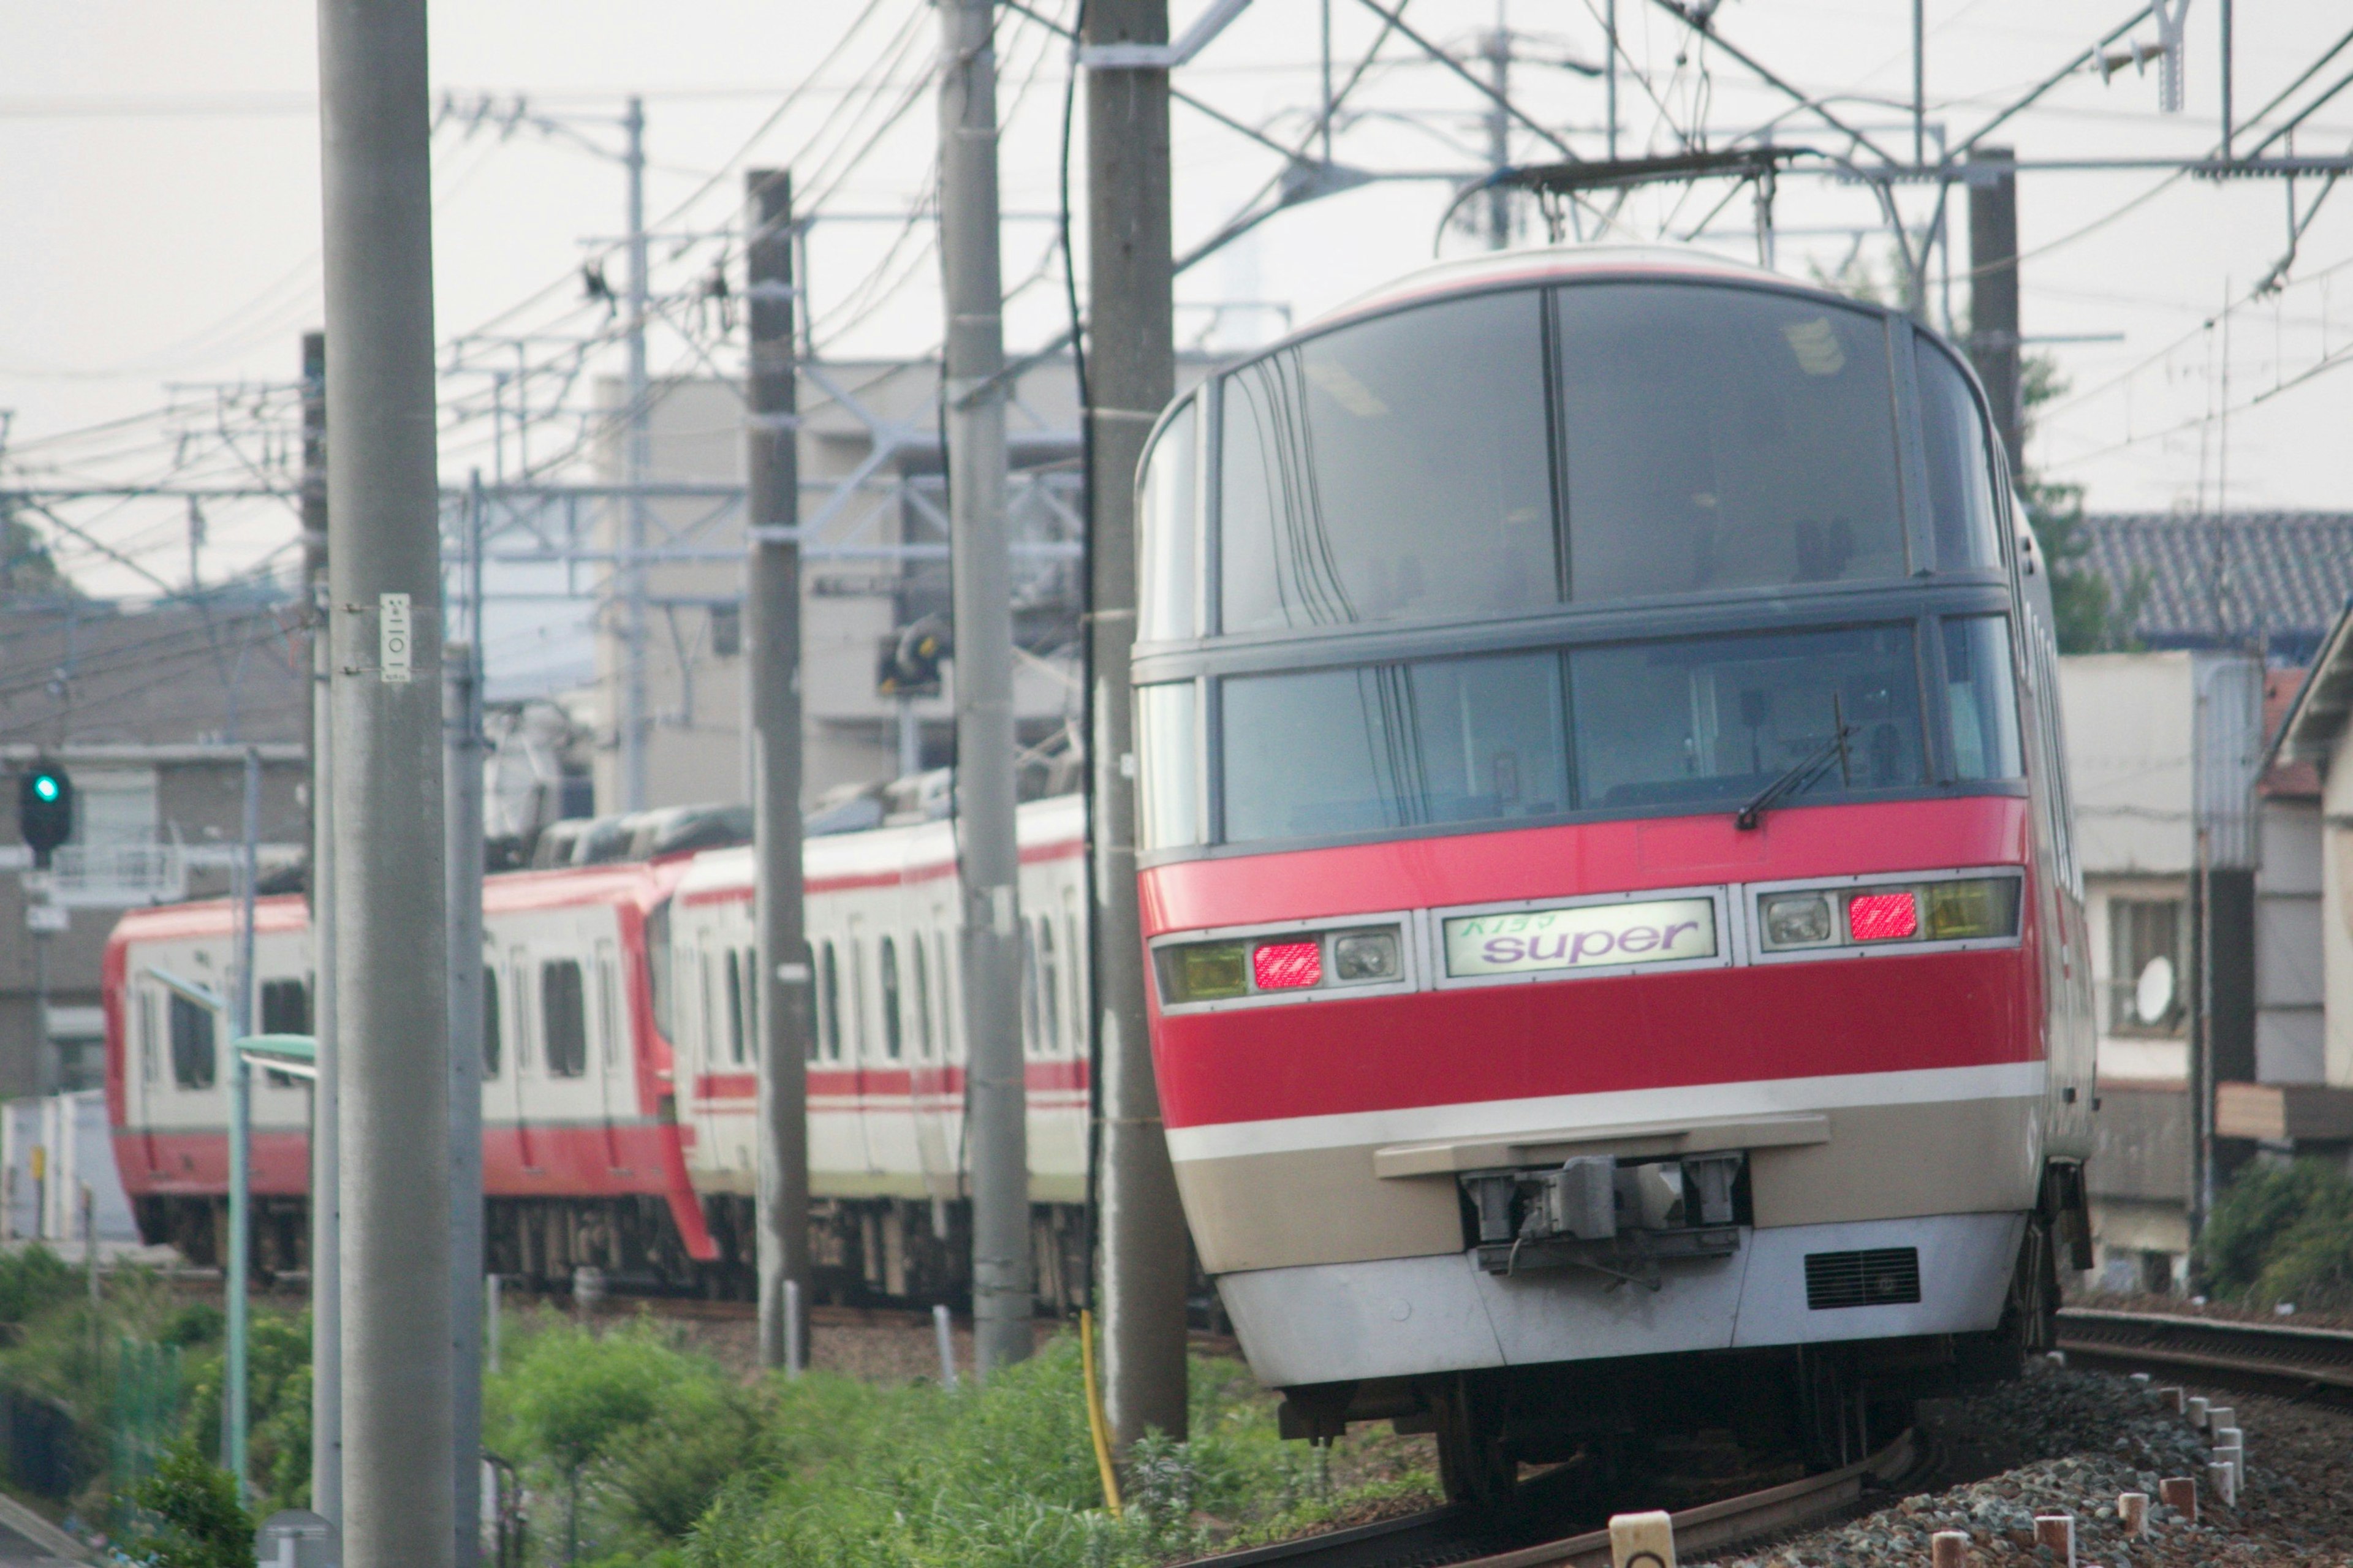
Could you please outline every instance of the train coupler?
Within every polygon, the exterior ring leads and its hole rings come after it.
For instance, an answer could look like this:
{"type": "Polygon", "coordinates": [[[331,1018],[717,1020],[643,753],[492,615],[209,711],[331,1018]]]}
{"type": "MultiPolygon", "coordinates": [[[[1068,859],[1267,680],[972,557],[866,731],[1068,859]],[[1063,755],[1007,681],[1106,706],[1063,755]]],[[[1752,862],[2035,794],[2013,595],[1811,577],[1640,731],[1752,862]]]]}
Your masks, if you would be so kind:
{"type": "Polygon", "coordinates": [[[1725,1257],[1739,1250],[1734,1193],[1746,1156],[1736,1152],[1622,1163],[1610,1155],[1574,1156],[1556,1168],[1471,1172],[1460,1178],[1477,1220],[1476,1260],[1484,1271],[1507,1275],[1546,1268],[1581,1268],[1655,1290],[1662,1286],[1662,1265],[1670,1260],[1725,1257]]]}

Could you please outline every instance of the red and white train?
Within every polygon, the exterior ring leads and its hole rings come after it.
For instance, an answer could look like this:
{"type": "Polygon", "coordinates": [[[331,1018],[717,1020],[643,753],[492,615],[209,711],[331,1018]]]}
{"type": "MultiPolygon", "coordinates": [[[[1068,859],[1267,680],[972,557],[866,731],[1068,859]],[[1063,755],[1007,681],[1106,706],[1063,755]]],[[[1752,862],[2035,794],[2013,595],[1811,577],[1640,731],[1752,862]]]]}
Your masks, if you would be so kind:
{"type": "Polygon", "coordinates": [[[2094,1104],[2084,925],[2062,771],[2049,595],[1975,381],[1952,348],[1901,314],[1683,251],[1555,250],[1504,255],[1418,273],[1203,383],[1164,416],[1141,475],[1137,766],[1156,1072],[1179,1186],[1199,1256],[1261,1381],[1287,1391],[1286,1426],[1307,1436],[1383,1416],[1436,1431],[1451,1490],[1475,1498],[1508,1486],[1515,1466],[1661,1429],[1800,1417],[1820,1458],[1835,1458],[1925,1381],[1996,1369],[2042,1335],[2055,1298],[2053,1239],[2087,1244],[2081,1175],[2094,1104]]]}
{"type": "MultiPolygon", "coordinates": [[[[722,849],[649,861],[492,875],[485,888],[484,1172],[488,1268],[527,1281],[559,1282],[585,1265],[639,1287],[744,1294],[753,1288],[754,1068],[750,851],[722,849]]],[[[950,825],[934,822],[810,839],[807,855],[808,930],[818,971],[817,1037],[808,1068],[812,1186],[821,1289],[945,1297],[960,1291],[967,1271],[963,1032],[950,825]]],[[[120,1172],[145,1237],[211,1262],[226,1219],[227,1022],[213,1005],[232,963],[233,910],[216,901],[132,912],[119,922],[105,954],[109,1100],[120,1172]]],[[[1020,807],[1021,902],[1029,942],[1024,1016],[1031,1100],[1029,1131],[1040,1297],[1051,1305],[1076,1300],[1082,1261],[1087,1090],[1082,803],[1066,796],[1020,807]]],[[[253,1158],[257,1245],[264,1266],[299,1268],[306,1243],[309,1091],[302,1082],[264,1072],[255,1076],[253,1158]]],[[[262,899],[255,925],[259,1022],[264,1033],[307,1030],[311,965],[301,900],[262,899]]]]}

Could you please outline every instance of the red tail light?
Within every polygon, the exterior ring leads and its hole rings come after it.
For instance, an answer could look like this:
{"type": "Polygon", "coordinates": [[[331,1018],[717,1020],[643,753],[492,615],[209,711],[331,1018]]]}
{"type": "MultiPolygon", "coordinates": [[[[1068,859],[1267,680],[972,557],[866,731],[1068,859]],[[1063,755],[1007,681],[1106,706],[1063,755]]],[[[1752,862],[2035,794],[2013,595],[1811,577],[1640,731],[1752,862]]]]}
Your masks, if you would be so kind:
{"type": "Polygon", "coordinates": [[[1318,986],[1322,978],[1321,942],[1310,941],[1261,944],[1254,950],[1252,957],[1254,981],[1260,991],[1318,986]]]}
{"type": "Polygon", "coordinates": [[[1848,914],[1852,940],[1865,942],[1912,938],[1918,931],[1918,917],[1915,893],[1906,891],[1857,895],[1849,900],[1848,914]]]}

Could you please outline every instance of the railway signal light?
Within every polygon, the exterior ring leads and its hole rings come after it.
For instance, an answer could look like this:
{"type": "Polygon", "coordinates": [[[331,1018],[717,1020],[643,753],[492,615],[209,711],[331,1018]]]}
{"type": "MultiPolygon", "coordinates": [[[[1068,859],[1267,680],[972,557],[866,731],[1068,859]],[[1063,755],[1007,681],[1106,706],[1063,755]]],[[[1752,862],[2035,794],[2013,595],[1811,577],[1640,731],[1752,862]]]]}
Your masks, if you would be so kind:
{"type": "Polygon", "coordinates": [[[66,771],[49,763],[38,763],[19,777],[18,816],[21,837],[33,850],[36,867],[47,868],[52,851],[71,837],[74,817],[74,788],[66,771]]]}
{"type": "Polygon", "coordinates": [[[884,640],[878,663],[878,694],[888,697],[938,696],[942,689],[941,662],[953,652],[946,624],[939,616],[926,616],[884,640]]]}

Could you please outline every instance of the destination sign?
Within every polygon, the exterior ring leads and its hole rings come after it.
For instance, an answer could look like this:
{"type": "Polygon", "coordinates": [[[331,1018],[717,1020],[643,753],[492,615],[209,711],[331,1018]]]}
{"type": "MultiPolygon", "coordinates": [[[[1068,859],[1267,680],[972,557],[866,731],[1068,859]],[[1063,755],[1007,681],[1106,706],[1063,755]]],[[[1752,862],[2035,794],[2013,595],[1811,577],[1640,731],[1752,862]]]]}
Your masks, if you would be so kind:
{"type": "Polygon", "coordinates": [[[1447,972],[1450,976],[1467,977],[1655,963],[1713,957],[1717,951],[1714,900],[1704,897],[1451,917],[1443,921],[1447,972]]]}

